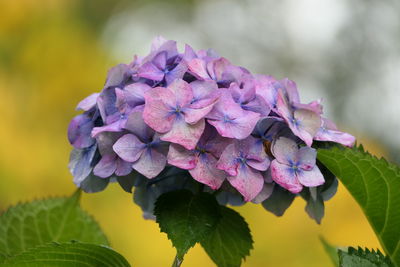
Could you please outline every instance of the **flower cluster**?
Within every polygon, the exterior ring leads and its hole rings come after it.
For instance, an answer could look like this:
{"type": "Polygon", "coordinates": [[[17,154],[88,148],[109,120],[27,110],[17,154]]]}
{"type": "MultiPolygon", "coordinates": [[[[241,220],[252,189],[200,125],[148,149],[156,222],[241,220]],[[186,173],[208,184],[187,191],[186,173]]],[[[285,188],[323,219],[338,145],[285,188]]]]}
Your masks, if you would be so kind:
{"type": "MultiPolygon", "coordinates": [[[[316,151],[312,146],[315,141],[327,141],[352,146],[355,141],[354,136],[338,131],[333,123],[322,116],[322,107],[319,100],[306,104],[301,103],[296,84],[288,79],[278,80],[271,76],[253,74],[244,68],[236,66],[210,50],[195,51],[187,44],[183,53],[178,52],[176,42],[158,37],[153,41],[150,54],[143,58],[135,56],[133,63],[117,65],[110,70],[102,92],[88,96],[78,104],[77,109],[84,111],[72,120],[68,129],[68,138],[74,149],[71,155],[70,168],[77,186],[89,192],[103,190],[109,181],[118,181],[128,192],[135,186],[138,196],[134,198],[143,207],[149,207],[149,216],[155,198],[162,192],[202,184],[205,191],[216,191],[220,203],[241,204],[245,202],[264,203],[276,192],[284,192],[292,196],[308,191],[314,200],[326,189],[326,179],[317,165],[316,151]]],[[[329,180],[329,185],[336,184],[329,180]]]]}

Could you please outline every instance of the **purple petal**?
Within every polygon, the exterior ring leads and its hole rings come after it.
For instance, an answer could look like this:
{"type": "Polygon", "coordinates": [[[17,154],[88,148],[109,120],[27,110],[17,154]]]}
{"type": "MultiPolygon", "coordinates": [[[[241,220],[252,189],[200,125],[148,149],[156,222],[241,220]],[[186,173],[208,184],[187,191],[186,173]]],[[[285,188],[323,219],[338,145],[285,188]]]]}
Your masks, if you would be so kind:
{"type": "Polygon", "coordinates": [[[117,166],[116,159],[117,161],[117,156],[114,154],[107,154],[109,155],[104,155],[94,168],[93,171],[94,174],[99,177],[104,178],[110,177],[115,171],[117,166]]]}
{"type": "Polygon", "coordinates": [[[225,149],[221,155],[220,158],[217,163],[217,168],[226,172],[230,175],[232,176],[236,176],[238,172],[237,167],[238,169],[238,164],[236,161],[237,156],[239,153],[235,144],[229,144],[225,149]]]}
{"type": "Polygon", "coordinates": [[[119,157],[128,162],[133,162],[137,161],[142,154],[145,149],[145,144],[142,143],[135,135],[131,134],[127,134],[123,136],[112,146],[114,151],[119,157]]]}
{"type": "Polygon", "coordinates": [[[251,167],[257,170],[262,171],[266,171],[270,165],[270,161],[267,156],[265,159],[261,161],[255,160],[247,160],[247,164],[251,167]]]}
{"type": "Polygon", "coordinates": [[[96,137],[101,133],[106,132],[121,132],[122,130],[125,126],[127,120],[125,119],[120,119],[122,120],[118,120],[115,122],[104,126],[98,127],[94,127],[92,131],[91,132],[91,136],[95,138],[96,137]]]}
{"type": "Polygon", "coordinates": [[[219,97],[219,93],[217,94],[212,94],[215,93],[218,89],[218,87],[215,81],[197,81],[199,80],[190,83],[191,88],[192,86],[193,95],[193,99],[191,103],[192,107],[198,107],[193,105],[199,103],[199,106],[202,107],[213,101],[214,97],[219,97]],[[201,103],[204,100],[208,100],[207,104],[201,103]]]}
{"type": "Polygon", "coordinates": [[[220,188],[226,177],[226,174],[222,171],[216,168],[217,159],[213,155],[206,153],[208,154],[201,154],[198,159],[196,167],[188,171],[195,180],[199,182],[207,185],[214,190],[216,190],[220,188]]]}
{"type": "Polygon", "coordinates": [[[169,90],[165,88],[158,87],[152,89],[145,94],[145,100],[146,102],[143,114],[143,118],[147,125],[148,125],[156,131],[162,133],[170,131],[175,120],[175,115],[171,114],[172,105],[175,105],[174,101],[175,97],[173,93],[169,90]]]}
{"type": "Polygon", "coordinates": [[[117,158],[116,163],[117,167],[116,165],[115,175],[120,176],[125,176],[129,174],[132,170],[132,163],[125,161],[120,158],[117,158]]]}
{"type": "Polygon", "coordinates": [[[326,119],[323,119],[323,124],[321,128],[318,131],[314,138],[314,140],[323,141],[329,141],[339,143],[346,146],[350,147],[354,146],[355,141],[356,141],[355,137],[347,133],[343,132],[337,130],[336,125],[332,122],[326,119]]]}
{"type": "Polygon", "coordinates": [[[105,89],[109,87],[116,86],[120,85],[123,81],[128,70],[128,66],[125,64],[119,64],[114,67],[110,69],[108,73],[106,82],[104,86],[105,89]]]}
{"type": "Polygon", "coordinates": [[[144,97],[145,93],[151,89],[151,87],[146,84],[142,83],[134,83],[124,87],[124,89],[127,93],[126,94],[126,102],[132,107],[134,107],[145,104],[145,99],[144,97]]]}
{"type": "Polygon", "coordinates": [[[276,82],[276,79],[271,76],[264,75],[260,75],[256,77],[256,91],[257,95],[260,95],[266,102],[269,106],[271,108],[275,108],[277,101],[277,96],[278,92],[276,88],[272,85],[276,82]]]}
{"type": "Polygon", "coordinates": [[[221,58],[211,61],[207,63],[207,70],[211,78],[216,81],[222,81],[223,79],[223,75],[227,67],[231,65],[231,63],[225,58],[221,57],[221,58]]]}
{"type": "Polygon", "coordinates": [[[296,162],[297,158],[298,147],[295,141],[292,140],[285,137],[281,137],[278,139],[276,139],[273,143],[271,151],[274,156],[276,160],[283,164],[288,164],[288,165],[294,162],[296,162]]]}
{"type": "Polygon", "coordinates": [[[68,138],[70,143],[76,148],[85,148],[90,146],[94,144],[96,140],[92,138],[90,134],[93,128],[94,124],[91,117],[89,115],[85,114],[81,114],[72,119],[72,120],[69,125],[68,130],[68,138]]]}
{"type": "Polygon", "coordinates": [[[203,119],[199,121],[195,124],[188,124],[181,118],[177,118],[172,127],[170,131],[161,135],[161,140],[166,141],[173,143],[179,144],[190,150],[194,149],[202,134],[204,130],[205,126],[205,120],[203,119]]]}
{"type": "Polygon", "coordinates": [[[315,187],[321,185],[325,182],[324,178],[322,174],[317,166],[314,166],[314,168],[308,171],[302,170],[297,171],[297,178],[300,183],[305,186],[310,187],[315,187]]]}
{"type": "Polygon", "coordinates": [[[240,165],[237,169],[237,176],[228,176],[228,180],[232,186],[238,190],[243,196],[245,201],[250,201],[256,197],[261,191],[263,187],[264,181],[263,177],[260,172],[248,167],[245,165],[240,165]]]}
{"type": "Polygon", "coordinates": [[[106,122],[109,115],[115,114],[118,110],[115,105],[116,101],[116,99],[115,88],[107,88],[102,91],[97,99],[97,105],[101,116],[104,122],[106,122]]]}
{"type": "Polygon", "coordinates": [[[183,56],[186,61],[189,61],[195,58],[197,58],[197,54],[196,53],[192,47],[186,44],[185,43],[185,47],[184,56],[183,56]]]}
{"type": "Polygon", "coordinates": [[[272,183],[264,183],[263,188],[259,194],[252,200],[253,203],[258,204],[262,203],[265,200],[269,198],[272,194],[274,188],[274,184],[272,183]]]}
{"type": "Polygon", "coordinates": [[[316,160],[317,152],[314,148],[306,147],[302,147],[298,150],[297,155],[297,164],[298,162],[300,168],[306,171],[310,170],[314,168],[316,164],[316,160]]]}
{"type": "Polygon", "coordinates": [[[118,133],[110,132],[101,132],[96,138],[96,140],[100,154],[103,155],[111,154],[115,154],[115,153],[112,148],[112,147],[115,143],[123,134],[122,132],[116,132],[118,133]]]}
{"type": "Polygon", "coordinates": [[[168,163],[182,169],[189,170],[195,168],[197,163],[197,159],[193,151],[188,150],[181,146],[176,144],[171,144],[169,148],[168,157],[167,155],[168,163]]]}
{"type": "Polygon", "coordinates": [[[272,178],[273,180],[284,188],[295,194],[299,193],[302,189],[303,187],[298,180],[293,170],[287,165],[279,163],[276,159],[271,162],[271,172],[272,178]]]}
{"type": "Polygon", "coordinates": [[[130,132],[134,134],[138,137],[144,142],[151,141],[151,140],[155,133],[153,129],[151,128],[144,122],[142,113],[137,111],[135,111],[130,114],[127,121],[125,125],[125,129],[129,130],[130,132]]]}
{"type": "Polygon", "coordinates": [[[77,105],[76,109],[79,110],[87,111],[91,109],[96,105],[98,96],[101,95],[98,93],[93,93],[84,99],[77,105]]]}
{"type": "Polygon", "coordinates": [[[164,70],[166,66],[167,58],[167,52],[165,51],[163,51],[159,53],[153,58],[152,63],[160,70],[164,70]]]}
{"type": "Polygon", "coordinates": [[[165,77],[167,85],[171,85],[170,84],[177,79],[182,79],[184,75],[188,69],[187,63],[183,60],[181,60],[179,64],[172,70],[165,75],[165,77]]]}
{"type": "Polygon", "coordinates": [[[139,159],[135,162],[133,163],[132,167],[137,171],[143,175],[150,179],[156,177],[164,168],[166,164],[167,159],[165,155],[161,153],[154,149],[146,149],[141,155],[139,159]]]}
{"type": "Polygon", "coordinates": [[[138,76],[144,78],[145,78],[156,81],[162,81],[165,75],[165,74],[162,70],[158,69],[156,65],[155,65],[151,62],[147,62],[140,67],[138,71],[138,76]]]}

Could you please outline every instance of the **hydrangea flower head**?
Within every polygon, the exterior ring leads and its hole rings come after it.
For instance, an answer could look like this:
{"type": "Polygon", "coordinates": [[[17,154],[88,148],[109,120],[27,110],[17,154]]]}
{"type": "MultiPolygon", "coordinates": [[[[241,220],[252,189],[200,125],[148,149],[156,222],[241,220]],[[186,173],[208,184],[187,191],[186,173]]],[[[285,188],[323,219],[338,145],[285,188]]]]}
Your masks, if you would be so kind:
{"type": "Polygon", "coordinates": [[[158,36],[153,42],[150,53],[144,57],[135,56],[131,63],[117,65],[109,70],[103,89],[82,100],[76,108],[84,113],[73,118],[68,128],[68,138],[73,148],[69,166],[76,185],[89,193],[103,190],[109,182],[118,182],[124,190],[130,192],[135,186],[135,202],[140,205],[148,218],[153,218],[151,209],[157,196],[162,193],[183,188],[190,190],[197,187],[206,192],[213,192],[221,205],[240,205],[247,202],[260,203],[267,209],[279,215],[283,213],[279,208],[286,205],[279,205],[280,198],[292,199],[306,190],[323,192],[314,188],[337,184],[318,167],[314,142],[333,142],[349,146],[354,144],[355,138],[349,134],[339,131],[335,125],[323,116],[321,101],[314,101],[307,104],[301,103],[297,85],[289,79],[277,79],[270,75],[256,75],[220,56],[212,50],[195,50],[187,44],[183,52],[178,51],[176,42],[158,36]]]}

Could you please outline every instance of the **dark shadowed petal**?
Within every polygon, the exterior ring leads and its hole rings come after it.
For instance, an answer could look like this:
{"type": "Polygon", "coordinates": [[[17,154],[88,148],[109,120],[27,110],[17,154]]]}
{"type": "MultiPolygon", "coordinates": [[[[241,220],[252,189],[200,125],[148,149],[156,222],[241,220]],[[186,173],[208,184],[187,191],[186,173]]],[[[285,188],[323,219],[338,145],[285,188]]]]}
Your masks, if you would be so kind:
{"type": "Polygon", "coordinates": [[[195,167],[197,163],[197,157],[195,156],[195,152],[185,149],[183,146],[175,144],[171,144],[169,148],[168,156],[167,156],[169,165],[170,164],[176,166],[182,169],[186,169],[187,170],[195,168],[195,167]]]}
{"type": "Polygon", "coordinates": [[[161,153],[154,149],[146,149],[141,155],[139,159],[135,162],[133,163],[132,167],[137,171],[143,175],[150,179],[156,177],[164,168],[166,164],[167,159],[165,155],[161,153]]]}
{"type": "Polygon", "coordinates": [[[173,143],[179,144],[190,150],[195,148],[197,143],[199,140],[204,130],[205,126],[205,120],[203,119],[199,120],[196,124],[188,124],[181,118],[177,118],[174,123],[170,131],[161,135],[161,140],[166,141],[173,143]]]}
{"type": "Polygon", "coordinates": [[[299,165],[299,167],[306,171],[309,170],[313,169],[316,164],[316,160],[317,152],[315,149],[308,147],[301,147],[297,153],[297,162],[299,165]]]}
{"type": "Polygon", "coordinates": [[[87,114],[84,113],[77,116],[70,122],[68,129],[68,138],[70,143],[76,148],[85,148],[90,146],[94,144],[95,140],[91,136],[91,132],[93,128],[94,124],[91,117],[87,114]]]}
{"type": "Polygon", "coordinates": [[[299,193],[302,189],[303,187],[298,180],[296,176],[294,171],[288,166],[284,164],[279,163],[276,159],[271,162],[271,172],[272,178],[273,180],[284,188],[288,190],[293,193],[299,193]]]}
{"type": "Polygon", "coordinates": [[[84,99],[77,105],[76,109],[79,110],[87,111],[91,109],[96,105],[98,96],[101,95],[98,93],[93,93],[84,99]]]}
{"type": "Polygon", "coordinates": [[[145,149],[145,144],[142,143],[135,135],[131,134],[127,134],[123,136],[113,145],[113,150],[118,156],[124,160],[129,162],[133,162],[137,161],[145,149]]]}
{"type": "Polygon", "coordinates": [[[213,155],[206,153],[208,154],[203,154],[199,155],[196,167],[188,171],[195,180],[199,182],[207,185],[214,190],[218,190],[224,181],[226,177],[225,172],[216,168],[217,159],[213,155]]]}
{"type": "Polygon", "coordinates": [[[315,187],[321,185],[325,182],[324,178],[322,174],[317,166],[314,166],[314,168],[308,171],[303,170],[299,170],[297,173],[297,177],[300,183],[308,187],[315,187]]]}
{"type": "Polygon", "coordinates": [[[281,138],[277,139],[273,142],[272,149],[271,151],[274,156],[280,163],[289,165],[292,163],[296,162],[297,156],[298,147],[295,141],[292,140],[285,137],[279,137],[281,138]]]}
{"type": "Polygon", "coordinates": [[[252,200],[253,203],[258,204],[259,204],[271,196],[274,188],[274,183],[264,183],[263,188],[259,194],[252,200]]]}
{"type": "Polygon", "coordinates": [[[94,174],[99,177],[104,178],[110,177],[115,171],[117,166],[116,159],[117,161],[117,155],[115,154],[109,154],[103,156],[94,168],[93,171],[94,174]]]}
{"type": "Polygon", "coordinates": [[[116,133],[112,132],[102,132],[104,133],[100,133],[96,138],[97,143],[99,151],[101,155],[112,154],[114,154],[115,153],[112,148],[113,144],[124,134],[120,132],[116,133]]]}
{"type": "Polygon", "coordinates": [[[243,164],[238,167],[236,176],[228,176],[228,180],[232,186],[238,190],[244,197],[244,200],[248,202],[255,198],[261,191],[263,187],[264,181],[263,177],[259,171],[254,170],[243,164]]]}

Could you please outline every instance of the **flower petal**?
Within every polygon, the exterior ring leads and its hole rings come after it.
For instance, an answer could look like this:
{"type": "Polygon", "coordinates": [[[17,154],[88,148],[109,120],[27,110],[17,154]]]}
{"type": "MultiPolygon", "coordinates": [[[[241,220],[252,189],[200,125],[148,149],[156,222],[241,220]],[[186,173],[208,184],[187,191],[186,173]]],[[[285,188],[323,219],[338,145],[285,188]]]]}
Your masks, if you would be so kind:
{"type": "Polygon", "coordinates": [[[70,143],[76,148],[85,148],[90,146],[94,144],[95,140],[91,136],[91,132],[94,126],[93,120],[92,119],[89,115],[84,113],[84,114],[77,115],[77,116],[73,118],[69,125],[68,130],[68,138],[70,143]]]}
{"type": "Polygon", "coordinates": [[[191,86],[188,83],[181,79],[178,79],[168,86],[168,89],[175,95],[176,103],[174,107],[176,106],[183,107],[190,104],[193,99],[193,94],[191,86]]]}
{"type": "Polygon", "coordinates": [[[164,70],[166,68],[167,58],[167,52],[165,51],[163,51],[159,53],[152,59],[152,63],[160,70],[164,70]]]}
{"type": "Polygon", "coordinates": [[[91,109],[96,105],[98,96],[101,94],[97,93],[93,93],[81,101],[79,103],[76,108],[78,110],[80,110],[87,111],[91,109]]]}
{"type": "Polygon", "coordinates": [[[250,201],[256,204],[259,204],[271,196],[274,188],[274,183],[264,183],[263,187],[260,193],[252,200],[250,201]]]}
{"type": "Polygon", "coordinates": [[[201,59],[197,58],[193,59],[194,60],[189,61],[188,66],[189,72],[197,78],[197,79],[202,80],[210,80],[210,76],[208,73],[206,65],[207,65],[205,61],[201,59]]]}
{"type": "Polygon", "coordinates": [[[163,133],[170,131],[174,122],[176,115],[170,113],[173,107],[171,106],[175,104],[175,96],[169,89],[157,87],[152,89],[145,94],[145,98],[146,104],[143,113],[143,118],[146,124],[158,132],[163,133]]]}
{"type": "Polygon", "coordinates": [[[271,151],[274,156],[276,160],[283,164],[290,164],[294,162],[296,162],[297,158],[296,157],[298,151],[298,147],[295,141],[292,140],[285,137],[281,137],[277,139],[273,142],[273,143],[271,151]]]}
{"type": "Polygon", "coordinates": [[[108,73],[106,82],[104,86],[104,89],[114,86],[118,86],[122,83],[125,78],[126,74],[128,71],[128,66],[125,64],[118,64],[109,70],[108,73]]]}
{"type": "Polygon", "coordinates": [[[273,180],[284,188],[295,194],[300,192],[301,191],[303,187],[298,180],[293,170],[287,165],[279,163],[276,159],[271,162],[271,175],[273,180]]]}
{"type": "Polygon", "coordinates": [[[300,168],[306,171],[310,170],[314,168],[316,164],[316,160],[317,152],[314,148],[306,147],[302,147],[298,150],[297,155],[297,164],[298,162],[300,168]]]}
{"type": "Polygon", "coordinates": [[[125,119],[120,119],[110,124],[99,127],[94,127],[92,131],[91,132],[91,136],[95,138],[96,137],[101,133],[106,132],[121,132],[122,130],[125,126],[127,120],[125,119]]]}
{"type": "Polygon", "coordinates": [[[120,158],[117,158],[116,162],[116,166],[115,175],[120,176],[125,176],[129,174],[132,170],[132,163],[125,161],[120,158]]]}
{"type": "Polygon", "coordinates": [[[217,159],[210,154],[207,153],[199,155],[198,159],[197,164],[193,169],[189,170],[189,172],[195,180],[199,182],[207,185],[214,190],[216,190],[220,188],[226,177],[226,175],[223,171],[216,168],[217,159]]]}
{"type": "Polygon", "coordinates": [[[205,126],[205,121],[206,120],[202,119],[195,124],[188,124],[184,121],[182,117],[178,117],[175,121],[170,131],[166,133],[162,134],[160,139],[164,141],[170,141],[168,142],[179,144],[190,150],[194,149],[202,134],[204,130],[205,126]]]}
{"type": "Polygon", "coordinates": [[[166,72],[165,78],[167,85],[169,85],[173,83],[176,79],[182,79],[184,75],[188,69],[187,63],[183,60],[181,60],[177,66],[172,70],[167,73],[166,72]]]}
{"type": "Polygon", "coordinates": [[[113,149],[118,156],[124,160],[128,162],[133,162],[137,161],[145,149],[145,144],[142,143],[135,135],[131,134],[127,134],[118,139],[118,141],[113,145],[113,149]]]}
{"type": "Polygon", "coordinates": [[[243,196],[245,201],[250,201],[256,197],[260,193],[263,188],[264,181],[263,177],[260,172],[250,168],[243,164],[238,167],[236,176],[228,176],[228,180],[232,186],[238,190],[243,196]]]}
{"type": "Polygon", "coordinates": [[[230,175],[232,176],[236,176],[237,174],[238,163],[236,161],[237,156],[239,152],[236,147],[235,144],[229,144],[225,149],[221,155],[217,163],[217,168],[226,172],[230,175]]]}
{"type": "Polygon", "coordinates": [[[314,168],[308,171],[302,170],[300,170],[296,172],[298,181],[303,185],[309,187],[315,187],[321,185],[325,182],[324,178],[321,172],[317,166],[314,166],[314,168]]]}
{"type": "MultiPolygon", "coordinates": [[[[297,127],[298,131],[297,134],[294,132],[297,136],[303,140],[309,147],[310,145],[311,147],[313,138],[317,132],[321,125],[321,120],[320,116],[316,113],[310,110],[304,109],[298,109],[294,111],[294,119],[295,119],[297,123],[297,127]]],[[[293,131],[292,127],[291,128],[293,131]]]]}
{"type": "Polygon", "coordinates": [[[169,150],[167,158],[169,164],[173,165],[182,169],[189,170],[195,168],[197,163],[197,159],[193,151],[188,150],[181,146],[176,144],[171,144],[169,150]]]}
{"type": "Polygon", "coordinates": [[[167,159],[165,155],[161,153],[154,149],[146,149],[141,155],[139,159],[133,163],[132,167],[137,171],[143,175],[150,179],[156,177],[164,168],[166,164],[167,159]]]}
{"type": "Polygon", "coordinates": [[[94,174],[99,177],[104,178],[110,177],[115,171],[117,166],[116,159],[117,161],[117,155],[113,153],[113,154],[104,155],[94,168],[93,171],[94,174]]]}
{"type": "Polygon", "coordinates": [[[143,83],[134,83],[124,87],[124,91],[126,91],[126,102],[132,107],[134,107],[145,104],[145,100],[144,96],[146,92],[150,90],[152,88],[148,85],[143,83]]]}
{"type": "Polygon", "coordinates": [[[151,128],[144,122],[143,117],[141,112],[135,111],[130,114],[127,121],[125,125],[125,128],[138,137],[141,141],[146,143],[150,142],[155,133],[153,129],[151,128]]]}
{"type": "Polygon", "coordinates": [[[165,73],[161,70],[154,64],[151,62],[146,62],[139,68],[138,72],[138,76],[144,78],[156,81],[162,81],[164,78],[165,73]]]}

